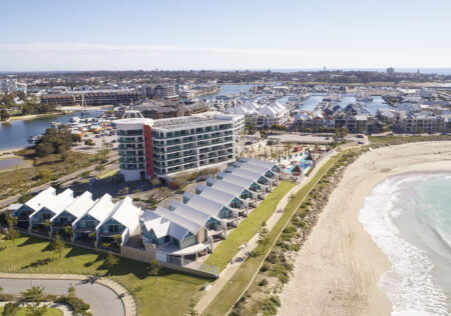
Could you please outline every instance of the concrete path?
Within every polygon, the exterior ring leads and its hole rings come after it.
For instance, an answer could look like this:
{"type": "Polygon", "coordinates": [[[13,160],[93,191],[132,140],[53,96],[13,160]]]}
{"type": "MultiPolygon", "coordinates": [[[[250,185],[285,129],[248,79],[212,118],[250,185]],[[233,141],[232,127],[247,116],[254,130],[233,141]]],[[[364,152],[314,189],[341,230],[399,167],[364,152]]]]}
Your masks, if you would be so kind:
{"type": "MultiPolygon", "coordinates": [[[[258,244],[259,234],[255,234],[250,240],[244,248],[238,251],[238,252],[232,260],[221,273],[219,278],[211,284],[211,288],[204,294],[195,306],[196,311],[201,315],[240,267],[244,260],[240,260],[239,258],[244,258],[246,253],[255,249],[258,244]]],[[[283,196],[276,206],[275,210],[284,210],[288,203],[290,195],[295,193],[308,183],[316,174],[321,167],[333,156],[337,154],[337,151],[332,151],[319,161],[308,177],[305,177],[301,183],[296,185],[287,193],[283,196]]],[[[270,231],[279,220],[283,214],[275,211],[266,222],[266,228],[270,231]]]]}
{"type": "Polygon", "coordinates": [[[130,294],[119,284],[111,280],[104,278],[95,279],[82,275],[54,274],[24,274],[0,273],[0,286],[3,287],[3,292],[10,294],[19,294],[32,286],[41,286],[45,287],[44,293],[60,295],[67,294],[68,287],[73,286],[76,290],[76,296],[80,297],[91,305],[91,310],[94,315],[123,316],[136,316],[136,306],[134,301],[130,294]]]}

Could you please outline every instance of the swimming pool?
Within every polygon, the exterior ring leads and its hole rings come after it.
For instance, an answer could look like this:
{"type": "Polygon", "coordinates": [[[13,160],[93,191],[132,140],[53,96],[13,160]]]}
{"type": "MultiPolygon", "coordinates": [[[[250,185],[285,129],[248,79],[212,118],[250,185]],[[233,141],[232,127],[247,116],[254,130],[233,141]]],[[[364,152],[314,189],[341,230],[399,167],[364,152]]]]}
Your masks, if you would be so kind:
{"type": "MultiPolygon", "coordinates": [[[[299,163],[299,167],[300,166],[303,172],[304,172],[311,166],[312,162],[313,161],[304,158],[303,157],[299,163]]],[[[290,167],[285,169],[284,172],[287,173],[291,173],[295,166],[290,166],[290,167]]]]}

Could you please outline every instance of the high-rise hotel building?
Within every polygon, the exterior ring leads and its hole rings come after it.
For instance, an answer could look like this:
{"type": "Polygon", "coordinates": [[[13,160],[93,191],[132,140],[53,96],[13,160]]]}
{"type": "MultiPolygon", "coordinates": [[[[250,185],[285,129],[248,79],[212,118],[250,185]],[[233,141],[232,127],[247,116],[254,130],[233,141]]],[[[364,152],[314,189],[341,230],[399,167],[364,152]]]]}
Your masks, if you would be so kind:
{"type": "Polygon", "coordinates": [[[230,115],[217,112],[207,112],[190,116],[155,120],[142,117],[140,111],[127,111],[121,119],[114,121],[117,132],[119,145],[120,165],[120,171],[127,181],[157,177],[173,176],[179,172],[194,170],[218,164],[236,161],[236,143],[238,132],[244,128],[244,117],[240,115],[230,115]]]}

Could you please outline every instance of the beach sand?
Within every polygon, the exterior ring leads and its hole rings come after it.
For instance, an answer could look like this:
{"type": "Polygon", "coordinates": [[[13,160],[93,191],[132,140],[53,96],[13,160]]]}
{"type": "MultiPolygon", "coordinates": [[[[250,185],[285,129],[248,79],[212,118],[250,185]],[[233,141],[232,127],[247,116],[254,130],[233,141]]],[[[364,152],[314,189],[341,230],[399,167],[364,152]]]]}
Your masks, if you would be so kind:
{"type": "Polygon", "coordinates": [[[390,176],[403,173],[451,170],[451,142],[431,142],[429,143],[417,143],[386,147],[371,151],[362,155],[357,161],[347,168],[341,182],[331,195],[329,201],[320,216],[318,222],[302,248],[297,254],[293,274],[289,282],[284,288],[280,296],[282,305],[279,311],[280,315],[390,315],[392,308],[390,300],[381,290],[378,285],[381,274],[390,269],[391,263],[381,250],[376,245],[359,221],[359,214],[364,199],[378,183],[390,176]]]}

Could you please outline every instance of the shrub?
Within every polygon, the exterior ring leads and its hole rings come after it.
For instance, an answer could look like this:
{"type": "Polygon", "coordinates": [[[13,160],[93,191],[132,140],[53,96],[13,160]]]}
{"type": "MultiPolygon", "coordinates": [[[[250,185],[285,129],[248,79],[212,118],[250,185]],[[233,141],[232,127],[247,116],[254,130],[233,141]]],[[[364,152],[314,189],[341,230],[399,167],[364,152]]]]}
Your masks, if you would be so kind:
{"type": "Polygon", "coordinates": [[[270,267],[269,266],[268,264],[264,263],[260,269],[260,272],[264,272],[268,271],[270,267]]]}
{"type": "Polygon", "coordinates": [[[268,281],[266,279],[262,279],[258,284],[259,287],[264,286],[268,284],[268,281]]]}
{"type": "Polygon", "coordinates": [[[90,309],[90,305],[81,299],[75,296],[71,296],[67,295],[65,296],[61,296],[54,302],[70,305],[75,314],[80,312],[83,316],[87,316],[92,314],[88,312],[86,312],[90,309]]]}

